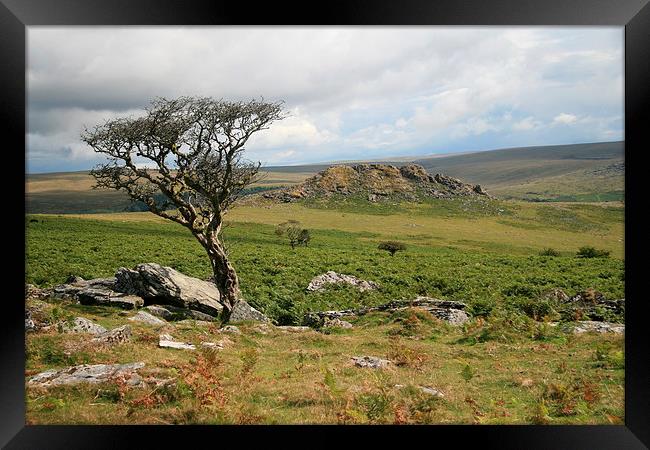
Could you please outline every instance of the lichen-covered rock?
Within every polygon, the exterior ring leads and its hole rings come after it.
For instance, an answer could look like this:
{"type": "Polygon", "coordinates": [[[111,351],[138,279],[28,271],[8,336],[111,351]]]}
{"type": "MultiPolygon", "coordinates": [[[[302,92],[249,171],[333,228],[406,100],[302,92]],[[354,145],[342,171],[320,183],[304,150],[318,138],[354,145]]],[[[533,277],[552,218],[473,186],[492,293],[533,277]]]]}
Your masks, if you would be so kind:
{"type": "Polygon", "coordinates": [[[371,368],[376,369],[383,368],[387,367],[392,364],[391,361],[371,356],[360,356],[356,357],[351,358],[355,366],[365,368],[371,368]]]}
{"type": "Polygon", "coordinates": [[[607,333],[623,334],[625,331],[625,325],[623,324],[605,322],[595,321],[579,321],[573,328],[573,332],[577,334],[581,334],[586,332],[607,333]]]}
{"type": "Polygon", "coordinates": [[[244,300],[240,299],[234,306],[230,314],[229,319],[230,322],[250,321],[269,322],[269,319],[262,313],[251,306],[244,300]]]}
{"type": "Polygon", "coordinates": [[[28,384],[45,386],[70,385],[81,383],[88,383],[93,384],[111,381],[117,378],[122,378],[128,385],[142,385],[142,379],[136,371],[146,365],[142,361],[137,363],[121,364],[110,364],[80,365],[57,370],[50,370],[37,374],[28,381],[28,384]]]}
{"type": "Polygon", "coordinates": [[[132,328],[128,325],[124,325],[102,333],[92,339],[93,342],[105,343],[106,344],[116,344],[125,342],[129,341],[132,335],[132,328]]]}
{"type": "Polygon", "coordinates": [[[324,274],[317,276],[312,279],[307,287],[307,291],[321,291],[325,289],[327,284],[334,284],[343,283],[348,284],[357,288],[361,291],[373,290],[379,287],[377,283],[360,279],[354,276],[337,273],[333,271],[329,271],[324,274]]]}
{"type": "Polygon", "coordinates": [[[210,322],[216,320],[214,316],[198,311],[176,307],[169,305],[164,306],[158,305],[148,305],[142,309],[155,316],[168,321],[183,321],[188,319],[193,320],[210,322]]]}
{"type": "Polygon", "coordinates": [[[159,326],[166,325],[167,322],[144,311],[140,311],[127,320],[142,322],[150,325],[159,326]]]}
{"type": "Polygon", "coordinates": [[[224,310],[220,302],[220,293],[215,284],[185,275],[169,267],[164,267],[154,263],[138,264],[134,269],[120,268],[116,273],[115,290],[125,293],[139,296],[151,303],[174,306],[199,311],[212,316],[217,316],[224,310]]]}
{"type": "Polygon", "coordinates": [[[449,323],[450,325],[457,326],[461,325],[465,323],[469,320],[469,315],[464,311],[458,309],[446,308],[437,308],[424,308],[434,316],[449,323]]]}
{"type": "Polygon", "coordinates": [[[99,334],[103,333],[107,331],[104,327],[96,323],[91,320],[81,317],[76,317],[70,322],[63,322],[59,324],[59,330],[64,333],[82,333],[99,334]]]}
{"type": "Polygon", "coordinates": [[[323,327],[326,328],[337,328],[348,329],[353,328],[353,325],[349,322],[342,320],[338,318],[334,318],[332,319],[326,318],[324,321],[323,327]]]}

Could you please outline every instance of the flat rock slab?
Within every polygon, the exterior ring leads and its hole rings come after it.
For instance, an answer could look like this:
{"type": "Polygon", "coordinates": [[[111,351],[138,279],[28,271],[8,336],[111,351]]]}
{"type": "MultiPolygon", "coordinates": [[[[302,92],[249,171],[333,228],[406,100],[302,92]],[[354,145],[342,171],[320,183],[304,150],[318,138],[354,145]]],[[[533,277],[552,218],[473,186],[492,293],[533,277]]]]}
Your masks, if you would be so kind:
{"type": "Polygon", "coordinates": [[[198,311],[176,307],[171,305],[149,305],[142,308],[147,312],[166,321],[181,321],[189,319],[209,322],[217,320],[214,316],[198,311]]]}
{"type": "Polygon", "coordinates": [[[181,342],[176,341],[171,335],[165,334],[161,334],[159,337],[159,347],[164,348],[170,348],[186,350],[194,350],[197,348],[193,344],[181,342]]]}
{"type": "Polygon", "coordinates": [[[56,298],[71,298],[76,300],[83,305],[101,305],[118,307],[126,309],[134,309],[144,305],[144,301],[140,296],[115,291],[116,278],[100,278],[98,279],[73,281],[73,282],[55,287],[52,291],[52,296],[56,298]]]}
{"type": "Polygon", "coordinates": [[[97,335],[103,333],[107,332],[107,329],[91,320],[81,317],[75,317],[71,323],[67,322],[63,322],[59,324],[59,328],[61,332],[66,333],[88,333],[97,335]]]}
{"type": "Polygon", "coordinates": [[[115,291],[136,295],[152,303],[165,304],[198,311],[217,317],[224,309],[220,302],[220,294],[216,284],[185,275],[170,267],[166,267],[153,263],[138,264],[134,269],[120,268],[116,273],[115,291]]]}
{"type": "Polygon", "coordinates": [[[159,326],[166,325],[167,322],[144,311],[139,311],[138,313],[128,319],[128,320],[142,322],[150,325],[159,326]]]}
{"type": "Polygon", "coordinates": [[[582,321],[577,323],[573,329],[573,333],[580,334],[587,332],[608,333],[623,334],[625,331],[625,325],[623,324],[605,322],[591,321],[582,321]]]}
{"type": "Polygon", "coordinates": [[[125,382],[130,385],[142,385],[142,379],[136,371],[145,366],[145,362],[137,362],[126,364],[112,364],[80,365],[57,370],[49,370],[36,375],[28,381],[29,385],[53,386],[64,385],[69,385],[81,383],[88,383],[93,384],[111,381],[117,378],[124,378],[125,382]]]}
{"type": "Polygon", "coordinates": [[[288,333],[299,333],[313,331],[313,329],[309,327],[305,326],[278,326],[277,329],[283,332],[288,333]]]}
{"type": "Polygon", "coordinates": [[[361,356],[357,357],[353,357],[351,358],[354,363],[357,367],[378,369],[387,367],[391,365],[391,361],[371,356],[361,356]]]}
{"type": "Polygon", "coordinates": [[[307,287],[307,291],[323,291],[328,284],[337,284],[341,283],[348,284],[357,288],[361,291],[373,290],[379,288],[378,284],[372,281],[366,281],[350,275],[340,274],[333,271],[329,271],[324,274],[317,276],[312,279],[307,287]]]}
{"type": "Polygon", "coordinates": [[[113,329],[109,331],[105,331],[92,339],[93,342],[97,342],[109,344],[116,344],[129,341],[132,335],[132,330],[130,325],[124,325],[113,329]]]}

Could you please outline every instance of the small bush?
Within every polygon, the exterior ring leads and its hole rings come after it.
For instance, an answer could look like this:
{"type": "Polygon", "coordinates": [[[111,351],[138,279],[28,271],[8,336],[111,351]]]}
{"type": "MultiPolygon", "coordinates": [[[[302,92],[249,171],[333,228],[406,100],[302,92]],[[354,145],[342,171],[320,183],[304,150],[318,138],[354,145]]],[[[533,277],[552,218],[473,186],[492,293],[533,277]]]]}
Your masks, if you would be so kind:
{"type": "Polygon", "coordinates": [[[303,229],[299,221],[291,220],[277,225],[274,233],[279,236],[286,236],[293,250],[297,244],[307,246],[311,239],[310,233],[307,229],[303,229]]]}
{"type": "Polygon", "coordinates": [[[385,242],[381,242],[378,246],[378,249],[388,251],[393,257],[396,252],[406,250],[406,245],[403,243],[395,241],[383,241],[385,242]]]}
{"type": "Polygon", "coordinates": [[[546,248],[540,252],[539,255],[542,256],[546,256],[555,257],[560,256],[560,252],[552,248],[546,248]]]}
{"type": "Polygon", "coordinates": [[[610,251],[595,249],[597,248],[585,246],[580,248],[576,254],[577,257],[582,258],[606,258],[610,256],[610,251]]]}

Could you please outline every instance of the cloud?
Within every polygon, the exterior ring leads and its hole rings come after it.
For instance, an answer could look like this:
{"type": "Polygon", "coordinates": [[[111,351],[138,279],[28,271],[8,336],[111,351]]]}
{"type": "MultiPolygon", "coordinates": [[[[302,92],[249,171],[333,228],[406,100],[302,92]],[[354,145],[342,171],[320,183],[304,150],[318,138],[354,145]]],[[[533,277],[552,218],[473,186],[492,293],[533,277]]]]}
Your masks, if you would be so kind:
{"type": "Polygon", "coordinates": [[[248,157],[268,162],[296,163],[487,148],[511,145],[539,145],[553,143],[623,139],[623,28],[528,27],[382,27],[46,27],[28,27],[28,168],[33,171],[64,170],[96,162],[99,158],[78,141],[84,124],[91,126],[108,118],[140,114],[153,96],[199,95],[227,99],[265,98],[269,100],[284,100],[290,116],[251,138],[247,145],[248,157]]]}
{"type": "Polygon", "coordinates": [[[554,117],[553,122],[555,124],[560,124],[569,125],[574,123],[577,122],[578,118],[576,115],[565,113],[561,113],[554,117]]]}

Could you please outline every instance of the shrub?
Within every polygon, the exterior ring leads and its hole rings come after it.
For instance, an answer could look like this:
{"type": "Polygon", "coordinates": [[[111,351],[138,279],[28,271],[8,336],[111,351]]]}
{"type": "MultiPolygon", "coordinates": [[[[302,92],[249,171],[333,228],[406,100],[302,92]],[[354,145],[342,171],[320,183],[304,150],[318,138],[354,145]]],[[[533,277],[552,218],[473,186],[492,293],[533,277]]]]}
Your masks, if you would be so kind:
{"type": "Polygon", "coordinates": [[[378,249],[388,251],[393,257],[396,252],[406,250],[406,245],[403,243],[395,241],[383,241],[385,242],[381,242],[378,246],[378,249]]]}
{"type": "Polygon", "coordinates": [[[279,236],[286,236],[293,250],[297,244],[307,246],[310,241],[310,234],[308,230],[302,228],[300,222],[294,220],[290,220],[280,224],[275,228],[275,234],[279,236]]]}
{"type": "Polygon", "coordinates": [[[584,246],[580,248],[576,254],[577,257],[582,258],[605,258],[609,257],[610,252],[605,250],[600,250],[593,247],[584,246]]]}
{"type": "Polygon", "coordinates": [[[552,248],[546,248],[540,252],[539,255],[542,256],[548,256],[555,257],[560,256],[560,252],[552,248]]]}

